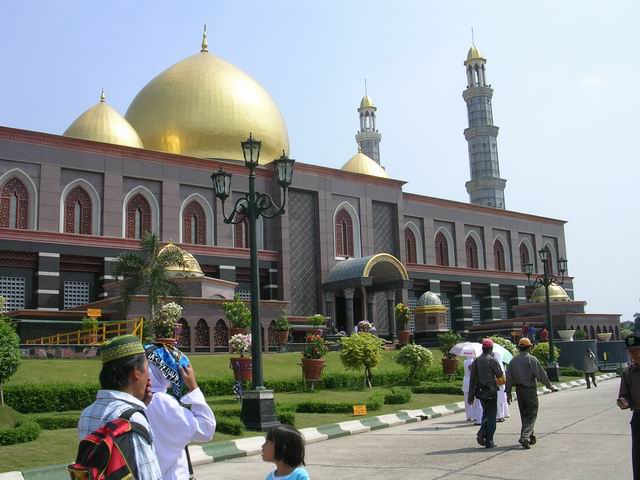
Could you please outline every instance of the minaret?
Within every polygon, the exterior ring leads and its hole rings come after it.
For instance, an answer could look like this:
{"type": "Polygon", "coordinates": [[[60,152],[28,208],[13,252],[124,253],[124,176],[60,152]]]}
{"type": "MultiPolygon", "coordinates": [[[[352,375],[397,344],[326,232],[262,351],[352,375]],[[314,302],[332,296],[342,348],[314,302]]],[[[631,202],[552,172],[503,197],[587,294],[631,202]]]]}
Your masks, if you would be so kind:
{"type": "Polygon", "coordinates": [[[467,105],[469,127],[464,132],[468,145],[471,180],[465,184],[470,197],[470,202],[474,204],[505,209],[504,191],[507,180],[500,178],[497,144],[498,127],[493,124],[492,106],[491,101],[493,91],[487,83],[485,66],[486,60],[474,44],[469,50],[466,61],[467,87],[463,94],[463,98],[467,105]]]}
{"type": "Polygon", "coordinates": [[[374,105],[372,99],[367,95],[366,88],[366,80],[365,83],[365,95],[362,99],[358,108],[360,123],[360,129],[355,137],[361,152],[380,165],[380,151],[379,146],[381,139],[381,135],[376,128],[376,117],[375,113],[377,109],[374,105]]]}

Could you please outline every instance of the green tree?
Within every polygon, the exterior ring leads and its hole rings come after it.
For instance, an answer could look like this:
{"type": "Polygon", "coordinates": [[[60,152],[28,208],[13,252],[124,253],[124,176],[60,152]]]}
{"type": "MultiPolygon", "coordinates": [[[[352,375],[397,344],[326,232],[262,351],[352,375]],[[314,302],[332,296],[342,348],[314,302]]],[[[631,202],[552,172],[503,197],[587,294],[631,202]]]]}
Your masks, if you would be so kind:
{"type": "Polygon", "coordinates": [[[384,344],[383,340],[372,334],[368,333],[358,333],[341,339],[341,348],[340,359],[347,370],[364,370],[365,374],[365,385],[372,389],[371,379],[372,381],[372,369],[376,367],[382,358],[382,348],[384,344]]]}
{"type": "Polygon", "coordinates": [[[4,383],[17,371],[21,361],[21,357],[19,347],[19,338],[8,318],[4,316],[0,315],[0,406],[4,406],[3,387],[4,383]]]}
{"type": "Polygon", "coordinates": [[[125,279],[121,294],[126,317],[134,296],[143,292],[147,294],[147,299],[150,310],[150,325],[152,329],[161,300],[167,297],[175,297],[180,304],[184,295],[181,288],[169,275],[169,267],[176,266],[186,270],[188,266],[179,248],[163,248],[158,237],[155,233],[146,232],[140,241],[140,253],[128,252],[120,255],[112,273],[116,280],[125,279]]]}
{"type": "Polygon", "coordinates": [[[428,370],[432,363],[433,357],[432,352],[426,348],[415,344],[406,344],[400,351],[395,359],[396,363],[400,364],[408,370],[408,379],[411,384],[415,384],[428,370]]]}

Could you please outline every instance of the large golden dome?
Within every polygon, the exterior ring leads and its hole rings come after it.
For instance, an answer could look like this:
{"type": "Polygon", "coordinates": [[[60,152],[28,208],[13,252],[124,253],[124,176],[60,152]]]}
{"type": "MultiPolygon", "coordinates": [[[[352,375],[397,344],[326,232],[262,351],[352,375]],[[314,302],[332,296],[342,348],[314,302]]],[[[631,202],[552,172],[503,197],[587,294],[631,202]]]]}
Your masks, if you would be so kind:
{"type": "Polygon", "coordinates": [[[171,265],[167,268],[168,276],[174,278],[203,277],[204,275],[198,262],[193,255],[179,247],[171,242],[161,248],[159,253],[169,250],[176,250],[180,252],[187,267],[184,269],[177,265],[171,265]]]}
{"type": "Polygon", "coordinates": [[[123,116],[105,102],[104,90],[100,98],[100,102],[89,109],[79,116],[67,129],[63,135],[69,137],[127,146],[138,148],[143,148],[142,141],[136,132],[123,116]]]}
{"type": "MultiPolygon", "coordinates": [[[[551,284],[549,287],[549,294],[550,302],[567,302],[571,300],[565,290],[559,285],[555,284],[551,284]]],[[[545,303],[546,299],[544,286],[539,286],[535,288],[531,296],[530,303],[545,303]]]]}
{"type": "Polygon", "coordinates": [[[369,157],[361,152],[360,151],[355,155],[341,167],[341,170],[350,172],[379,177],[384,178],[390,178],[385,169],[369,157]]]}
{"type": "Polygon", "coordinates": [[[264,88],[243,71],[224,60],[208,52],[205,36],[201,52],[185,59],[165,70],[148,83],[133,100],[126,114],[126,118],[139,134],[146,148],[197,157],[222,159],[243,160],[241,142],[252,133],[254,138],[262,141],[260,164],[268,163],[281,156],[283,150],[288,153],[289,147],[287,130],[281,114],[274,102],[264,88]]]}

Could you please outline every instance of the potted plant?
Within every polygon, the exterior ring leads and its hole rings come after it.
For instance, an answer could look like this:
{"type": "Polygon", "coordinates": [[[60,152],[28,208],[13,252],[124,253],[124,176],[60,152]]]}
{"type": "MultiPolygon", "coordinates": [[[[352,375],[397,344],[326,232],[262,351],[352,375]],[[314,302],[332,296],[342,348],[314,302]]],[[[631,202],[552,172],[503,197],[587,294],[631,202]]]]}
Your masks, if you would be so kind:
{"type": "Polygon", "coordinates": [[[455,375],[458,365],[458,360],[455,354],[448,353],[452,347],[463,340],[460,334],[450,331],[438,335],[439,348],[442,353],[443,357],[442,356],[443,373],[450,376],[455,375]]]}
{"type": "Polygon", "coordinates": [[[320,380],[325,364],[324,356],[328,353],[328,348],[324,338],[320,335],[311,333],[306,336],[306,342],[305,347],[302,353],[302,369],[305,380],[310,381],[316,381],[320,380]]]}
{"type": "Polygon", "coordinates": [[[177,344],[176,331],[178,320],[182,316],[183,309],[180,305],[174,302],[169,302],[161,306],[157,312],[153,323],[154,339],[154,343],[158,343],[168,345],[173,345],[177,344]]]}
{"type": "Polygon", "coordinates": [[[319,327],[326,327],[326,323],[327,317],[321,314],[317,313],[308,317],[309,322],[315,327],[317,327],[317,335],[321,335],[323,331],[323,329],[319,327]]]}
{"type": "Polygon", "coordinates": [[[248,327],[251,325],[251,313],[245,302],[240,299],[238,295],[235,295],[233,301],[224,302],[222,305],[226,318],[230,324],[229,334],[230,338],[237,334],[247,334],[248,327]]]}
{"type": "Polygon", "coordinates": [[[88,317],[86,316],[82,318],[82,329],[86,336],[86,343],[93,344],[97,342],[97,334],[98,322],[97,318],[93,317],[88,317]]]}
{"type": "Polygon", "coordinates": [[[288,320],[286,313],[283,309],[281,316],[276,320],[275,325],[275,337],[276,343],[280,346],[286,345],[288,343],[289,333],[291,329],[291,325],[288,320]]]}
{"type": "Polygon", "coordinates": [[[411,317],[411,312],[410,308],[406,305],[402,303],[398,303],[395,307],[395,314],[397,323],[398,333],[397,331],[398,338],[398,342],[402,345],[408,344],[411,336],[411,331],[407,329],[408,323],[411,317]]]}
{"type": "Polygon", "coordinates": [[[233,370],[236,381],[244,382],[245,381],[251,381],[252,377],[252,364],[250,355],[252,342],[251,335],[241,334],[234,334],[229,341],[230,352],[239,355],[239,357],[231,357],[230,362],[230,367],[233,370]]]}

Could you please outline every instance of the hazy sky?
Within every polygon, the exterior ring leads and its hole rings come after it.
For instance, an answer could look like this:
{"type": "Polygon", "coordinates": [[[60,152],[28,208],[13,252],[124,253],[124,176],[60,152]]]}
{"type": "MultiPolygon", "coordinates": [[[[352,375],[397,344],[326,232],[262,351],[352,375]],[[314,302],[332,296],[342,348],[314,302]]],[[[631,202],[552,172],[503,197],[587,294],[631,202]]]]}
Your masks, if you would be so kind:
{"type": "Polygon", "coordinates": [[[466,81],[464,65],[474,26],[476,44],[487,59],[487,79],[494,89],[494,123],[500,127],[498,146],[502,178],[507,179],[506,204],[508,209],[567,220],[566,237],[570,273],[575,276],[575,298],[587,300],[589,313],[620,313],[627,320],[640,308],[637,270],[640,264],[639,185],[638,122],[640,111],[640,62],[638,54],[638,23],[640,2],[596,1],[347,1],[131,1],[109,1],[4,1],[0,21],[0,125],[59,134],[80,114],[98,101],[100,87],[106,89],[108,102],[123,114],[138,91],[154,76],[176,62],[200,50],[202,23],[208,23],[209,51],[239,66],[262,84],[280,107],[289,131],[291,156],[303,162],[338,168],[356,152],[357,110],[367,77],[369,94],[378,108],[377,125],[382,134],[381,161],[392,177],[410,181],[405,191],[468,202],[464,184],[469,178],[467,147],[462,131],[468,124],[462,94],[466,81]]]}

